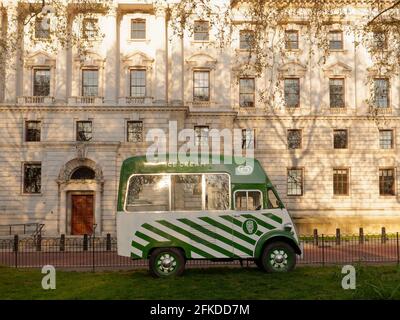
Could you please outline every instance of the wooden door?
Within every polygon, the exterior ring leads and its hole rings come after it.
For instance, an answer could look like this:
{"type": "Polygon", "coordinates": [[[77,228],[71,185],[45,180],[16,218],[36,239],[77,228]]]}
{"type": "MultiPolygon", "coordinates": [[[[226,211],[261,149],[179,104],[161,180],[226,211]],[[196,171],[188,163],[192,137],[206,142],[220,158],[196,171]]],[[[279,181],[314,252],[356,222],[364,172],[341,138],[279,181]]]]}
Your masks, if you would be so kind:
{"type": "Polygon", "coordinates": [[[94,220],[93,218],[94,206],[93,208],[94,202],[94,195],[72,195],[72,203],[71,226],[71,234],[74,235],[92,234],[93,230],[93,224],[94,220]]]}

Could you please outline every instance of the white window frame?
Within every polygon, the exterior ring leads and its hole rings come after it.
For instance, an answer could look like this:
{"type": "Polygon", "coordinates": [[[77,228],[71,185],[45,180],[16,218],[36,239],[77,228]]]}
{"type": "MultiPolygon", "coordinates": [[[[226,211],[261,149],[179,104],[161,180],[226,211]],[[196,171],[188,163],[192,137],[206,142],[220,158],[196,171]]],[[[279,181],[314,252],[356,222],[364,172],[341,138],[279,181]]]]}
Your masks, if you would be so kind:
{"type": "MultiPolygon", "coordinates": [[[[260,210],[263,210],[264,208],[264,198],[263,193],[261,190],[255,189],[237,189],[239,190],[235,190],[233,194],[234,206],[234,210],[239,211],[236,207],[236,193],[239,192],[246,192],[246,210],[239,210],[242,211],[256,211],[254,210],[248,210],[248,193],[251,192],[259,192],[261,195],[261,208],[260,210]]],[[[259,210],[255,210],[258,211],[259,211],[259,210]]]]}
{"type": "Polygon", "coordinates": [[[172,195],[171,190],[171,179],[172,175],[201,175],[202,187],[202,211],[211,212],[220,212],[230,210],[232,206],[231,177],[229,173],[223,172],[212,172],[204,173],[206,172],[190,173],[179,173],[173,172],[175,173],[139,173],[130,175],[127,181],[125,195],[124,204],[123,208],[124,212],[133,213],[131,212],[137,213],[142,211],[129,211],[126,209],[127,205],[128,194],[130,181],[132,177],[137,176],[159,176],[163,175],[165,176],[169,176],[169,210],[167,211],[152,211],[146,212],[150,214],[162,213],[169,212],[167,213],[178,212],[185,212],[192,213],[199,210],[188,211],[182,210],[172,211],[171,208],[172,198],[171,200],[172,195]],[[205,204],[206,188],[205,179],[207,175],[224,175],[228,176],[229,190],[229,204],[227,210],[205,210],[205,204]]]}

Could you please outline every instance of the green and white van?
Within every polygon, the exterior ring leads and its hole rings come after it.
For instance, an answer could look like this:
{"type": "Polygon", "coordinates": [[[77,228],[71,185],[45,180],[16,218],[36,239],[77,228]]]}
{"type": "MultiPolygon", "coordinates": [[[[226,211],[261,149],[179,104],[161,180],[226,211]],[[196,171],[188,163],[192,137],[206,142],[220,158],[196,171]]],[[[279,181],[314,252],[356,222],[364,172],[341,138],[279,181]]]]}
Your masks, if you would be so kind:
{"type": "Polygon", "coordinates": [[[253,164],[251,170],[241,164],[235,164],[235,158],[227,159],[221,156],[210,156],[209,165],[198,165],[188,163],[148,162],[145,156],[126,158],[121,169],[118,202],[117,224],[118,254],[135,259],[149,259],[150,272],[155,276],[161,277],[179,275],[183,272],[186,260],[193,259],[221,260],[226,259],[247,259],[254,260],[257,266],[268,272],[285,272],[294,268],[296,261],[296,254],[301,254],[297,234],[290,216],[279,197],[277,192],[258,161],[254,159],[249,159],[253,164]]]}

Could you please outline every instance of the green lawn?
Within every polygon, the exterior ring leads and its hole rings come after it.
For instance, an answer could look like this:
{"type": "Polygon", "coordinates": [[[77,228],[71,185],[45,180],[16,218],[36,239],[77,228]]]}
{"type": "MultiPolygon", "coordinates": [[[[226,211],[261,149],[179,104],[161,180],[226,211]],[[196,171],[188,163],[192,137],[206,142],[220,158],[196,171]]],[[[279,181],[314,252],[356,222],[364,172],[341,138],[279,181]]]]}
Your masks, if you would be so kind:
{"type": "Polygon", "coordinates": [[[369,266],[367,267],[357,267],[357,290],[342,290],[341,285],[342,276],[340,267],[298,267],[293,272],[286,274],[266,274],[254,268],[223,268],[187,269],[183,277],[172,279],[155,279],[148,275],[147,270],[102,272],[79,272],[57,271],[57,289],[46,291],[41,288],[42,273],[37,269],[22,269],[0,268],[0,299],[400,299],[400,268],[395,266],[369,266]]]}

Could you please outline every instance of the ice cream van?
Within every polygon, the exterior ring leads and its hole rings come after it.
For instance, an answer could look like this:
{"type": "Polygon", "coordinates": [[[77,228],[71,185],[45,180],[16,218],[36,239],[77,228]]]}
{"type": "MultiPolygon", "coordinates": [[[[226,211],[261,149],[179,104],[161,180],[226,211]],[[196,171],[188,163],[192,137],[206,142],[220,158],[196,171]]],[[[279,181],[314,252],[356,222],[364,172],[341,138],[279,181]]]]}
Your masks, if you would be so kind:
{"type": "Polygon", "coordinates": [[[296,266],[296,255],[301,254],[298,238],[293,222],[278,193],[257,159],[246,159],[228,158],[221,156],[210,156],[208,164],[198,164],[201,162],[188,162],[170,161],[166,154],[165,161],[147,161],[146,156],[137,156],[126,159],[121,168],[118,201],[117,224],[118,254],[133,259],[148,259],[150,271],[154,276],[161,277],[177,276],[183,273],[186,261],[196,259],[221,260],[253,260],[258,267],[268,272],[288,272],[296,266]]]}

